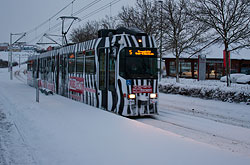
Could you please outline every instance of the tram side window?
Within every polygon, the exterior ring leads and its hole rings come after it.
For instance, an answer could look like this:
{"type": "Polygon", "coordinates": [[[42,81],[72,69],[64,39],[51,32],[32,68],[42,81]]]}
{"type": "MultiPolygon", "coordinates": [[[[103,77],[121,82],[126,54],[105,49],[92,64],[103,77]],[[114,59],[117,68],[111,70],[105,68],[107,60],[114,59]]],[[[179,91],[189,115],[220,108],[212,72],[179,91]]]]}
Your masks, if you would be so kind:
{"type": "Polygon", "coordinates": [[[38,68],[37,68],[38,62],[37,64],[37,59],[36,61],[32,61],[33,65],[32,63],[32,71],[33,69],[32,75],[33,77],[37,77],[37,69],[40,69],[38,68]]]}
{"type": "Polygon", "coordinates": [[[47,80],[50,82],[52,82],[52,58],[50,57],[48,58],[47,59],[47,80]]]}
{"type": "Polygon", "coordinates": [[[99,52],[99,89],[104,90],[106,85],[105,82],[105,66],[106,68],[105,63],[105,49],[100,49],[99,52]]]}
{"type": "Polygon", "coordinates": [[[126,54],[125,49],[122,49],[120,53],[120,58],[119,69],[119,73],[121,77],[125,77],[126,74],[125,69],[126,71],[125,58],[126,60],[125,55],[126,55],[125,52],[126,54]]]}
{"type": "Polygon", "coordinates": [[[52,66],[51,71],[54,72],[55,70],[55,57],[53,55],[52,60],[52,66]]]}
{"type": "Polygon", "coordinates": [[[81,78],[82,76],[83,70],[84,58],[83,53],[77,53],[76,58],[76,70],[77,76],[78,74],[81,78]]]}
{"type": "Polygon", "coordinates": [[[71,74],[75,72],[75,56],[73,53],[69,55],[69,74],[71,74]]]}
{"type": "Polygon", "coordinates": [[[56,57],[52,56],[51,63],[51,68],[52,78],[52,82],[54,82],[54,78],[55,66],[55,58],[56,57]]]}
{"type": "Polygon", "coordinates": [[[46,58],[46,62],[45,73],[46,80],[49,80],[49,72],[50,62],[50,58],[46,58]]]}
{"type": "Polygon", "coordinates": [[[40,69],[39,70],[41,75],[40,78],[43,79],[43,69],[44,71],[43,67],[44,69],[43,64],[43,59],[42,59],[38,62],[40,62],[39,67],[40,65],[40,69]]]}
{"type": "Polygon", "coordinates": [[[109,90],[114,91],[115,91],[115,59],[114,58],[110,58],[109,61],[109,90]]]}
{"type": "Polygon", "coordinates": [[[95,54],[93,50],[91,51],[86,52],[86,55],[85,60],[86,58],[85,65],[85,73],[88,74],[95,74],[96,70],[95,69],[95,54]]]}
{"type": "Polygon", "coordinates": [[[44,80],[48,80],[48,72],[49,74],[48,69],[49,64],[48,66],[49,62],[47,57],[44,61],[45,61],[45,65],[44,76],[44,80]]]}
{"type": "Polygon", "coordinates": [[[41,64],[41,79],[44,80],[45,78],[45,59],[42,59],[41,62],[42,66],[41,64]]]}
{"type": "Polygon", "coordinates": [[[32,65],[33,61],[28,61],[28,71],[32,71],[32,65]]]}

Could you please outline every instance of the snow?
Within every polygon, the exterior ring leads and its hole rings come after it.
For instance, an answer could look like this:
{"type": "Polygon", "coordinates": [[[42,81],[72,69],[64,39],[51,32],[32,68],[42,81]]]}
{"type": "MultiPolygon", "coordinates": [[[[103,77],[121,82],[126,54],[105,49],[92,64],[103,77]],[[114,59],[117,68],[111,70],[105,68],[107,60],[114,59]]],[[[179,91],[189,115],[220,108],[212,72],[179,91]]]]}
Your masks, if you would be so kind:
{"type": "Polygon", "coordinates": [[[177,134],[182,136],[191,138],[196,141],[203,142],[223,149],[248,155],[250,156],[250,114],[249,105],[232,103],[223,102],[214,100],[209,100],[179,95],[168,94],[160,93],[159,97],[160,97],[159,111],[159,115],[155,117],[158,120],[141,119],[137,119],[144,123],[149,124],[154,126],[177,134]]]}
{"type": "MultiPolygon", "coordinates": [[[[239,78],[246,75],[247,74],[237,73],[233,73],[235,74],[230,74],[230,78],[232,83],[236,83],[238,78],[239,78]]],[[[224,82],[228,81],[226,79],[226,76],[224,76],[220,78],[220,81],[224,82]]]]}
{"type": "Polygon", "coordinates": [[[239,78],[238,78],[236,82],[238,83],[247,84],[245,83],[250,83],[250,75],[245,75],[243,76],[239,78]]]}
{"type": "MultiPolygon", "coordinates": [[[[21,52],[14,52],[12,53],[13,57],[13,62],[19,62],[19,54],[20,56],[20,62],[23,62],[27,60],[29,58],[27,57],[34,54],[34,52],[30,51],[23,51],[21,52]]],[[[0,51],[0,59],[5,60],[3,61],[8,61],[8,56],[10,52],[0,51]]]]}
{"type": "Polygon", "coordinates": [[[248,85],[242,84],[238,84],[232,83],[230,87],[227,87],[227,84],[225,82],[221,82],[218,80],[209,80],[199,81],[196,79],[190,79],[180,78],[180,83],[176,83],[176,78],[174,77],[166,77],[168,78],[163,78],[160,83],[161,84],[163,85],[169,83],[174,84],[178,84],[192,88],[193,87],[206,88],[210,87],[211,88],[218,88],[222,89],[226,91],[237,91],[239,92],[244,91],[248,91],[248,94],[250,91],[250,86],[248,85]]]}
{"type": "MultiPolygon", "coordinates": [[[[0,117],[0,157],[0,164],[24,164],[31,165],[35,164],[44,165],[50,164],[51,165],[86,164],[90,165],[99,164],[119,165],[136,164],[142,164],[146,165],[153,164],[161,165],[169,164],[173,165],[182,164],[190,165],[197,164],[209,165],[214,164],[235,164],[248,165],[250,161],[250,156],[231,152],[203,143],[187,138],[165,130],[141,123],[141,122],[122,117],[66,98],[58,95],[51,95],[47,96],[40,93],[40,103],[35,102],[35,89],[27,85],[22,80],[26,77],[22,75],[17,79],[15,76],[13,81],[9,80],[9,76],[8,69],[0,69],[0,117]]],[[[207,121],[207,128],[212,129],[217,125],[211,125],[207,121]]],[[[15,66],[14,70],[19,69],[15,66]]]]}
{"type": "Polygon", "coordinates": [[[169,90],[164,92],[171,93],[169,92],[182,94],[184,95],[188,95],[196,97],[200,97],[209,99],[213,99],[231,102],[233,101],[237,102],[242,101],[241,99],[245,100],[246,103],[250,96],[250,85],[248,84],[240,84],[232,83],[230,87],[227,87],[227,85],[225,82],[221,82],[218,80],[211,80],[199,81],[195,79],[187,79],[181,78],[179,83],[177,83],[175,78],[171,77],[166,77],[168,78],[163,78],[161,82],[159,83],[160,87],[160,89],[164,91],[164,88],[169,88],[167,89],[169,90]]]}

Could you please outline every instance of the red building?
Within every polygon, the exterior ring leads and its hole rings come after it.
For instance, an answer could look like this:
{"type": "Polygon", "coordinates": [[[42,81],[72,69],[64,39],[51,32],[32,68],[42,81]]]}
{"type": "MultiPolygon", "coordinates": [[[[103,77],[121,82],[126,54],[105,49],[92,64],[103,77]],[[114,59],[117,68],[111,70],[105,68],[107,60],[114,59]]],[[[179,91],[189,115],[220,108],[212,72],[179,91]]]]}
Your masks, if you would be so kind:
{"type": "Polygon", "coordinates": [[[7,51],[8,50],[9,44],[7,43],[0,43],[0,51],[7,51]]]}
{"type": "MultiPolygon", "coordinates": [[[[225,75],[225,69],[223,65],[223,51],[220,52],[222,53],[207,54],[206,57],[206,78],[209,79],[221,79],[219,78],[225,75]]],[[[239,53],[239,54],[231,52],[231,64],[230,62],[231,68],[231,73],[242,73],[250,75],[250,50],[245,50],[240,52],[239,53]]],[[[198,68],[198,58],[197,56],[191,57],[186,56],[182,56],[180,59],[180,77],[187,78],[197,78],[198,68]]],[[[163,60],[165,60],[165,65],[166,75],[169,76],[175,76],[176,67],[175,62],[175,57],[172,55],[168,54],[168,55],[163,56],[163,60]]]]}

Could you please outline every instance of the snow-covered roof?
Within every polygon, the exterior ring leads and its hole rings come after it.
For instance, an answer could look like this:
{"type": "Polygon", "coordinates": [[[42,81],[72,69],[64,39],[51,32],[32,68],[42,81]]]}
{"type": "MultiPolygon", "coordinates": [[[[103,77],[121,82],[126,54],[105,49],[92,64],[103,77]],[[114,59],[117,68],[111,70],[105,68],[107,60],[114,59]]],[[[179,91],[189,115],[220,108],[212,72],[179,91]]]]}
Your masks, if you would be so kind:
{"type": "MultiPolygon", "coordinates": [[[[205,54],[207,59],[223,59],[223,50],[225,50],[221,47],[212,46],[205,54]]],[[[250,49],[243,49],[239,51],[230,52],[231,59],[246,60],[250,60],[250,49]]],[[[163,58],[175,58],[175,56],[171,53],[165,54],[163,54],[163,58]]],[[[186,54],[182,54],[181,57],[182,58],[190,58],[188,57],[191,55],[186,54]]],[[[197,59],[198,57],[198,55],[193,55],[195,56],[190,57],[192,59],[197,59]]]]}

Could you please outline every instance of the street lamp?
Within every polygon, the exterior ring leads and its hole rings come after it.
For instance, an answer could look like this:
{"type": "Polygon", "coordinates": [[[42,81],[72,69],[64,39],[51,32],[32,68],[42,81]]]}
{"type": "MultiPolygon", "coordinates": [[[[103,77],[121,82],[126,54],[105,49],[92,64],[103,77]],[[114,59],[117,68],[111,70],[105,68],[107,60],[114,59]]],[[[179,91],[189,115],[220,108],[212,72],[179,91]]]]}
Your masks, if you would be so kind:
{"type": "Polygon", "coordinates": [[[159,78],[161,82],[162,72],[162,44],[163,30],[162,26],[163,22],[162,13],[163,5],[163,1],[158,1],[158,4],[159,2],[161,6],[160,11],[161,16],[160,17],[160,78],[159,78]]]}

